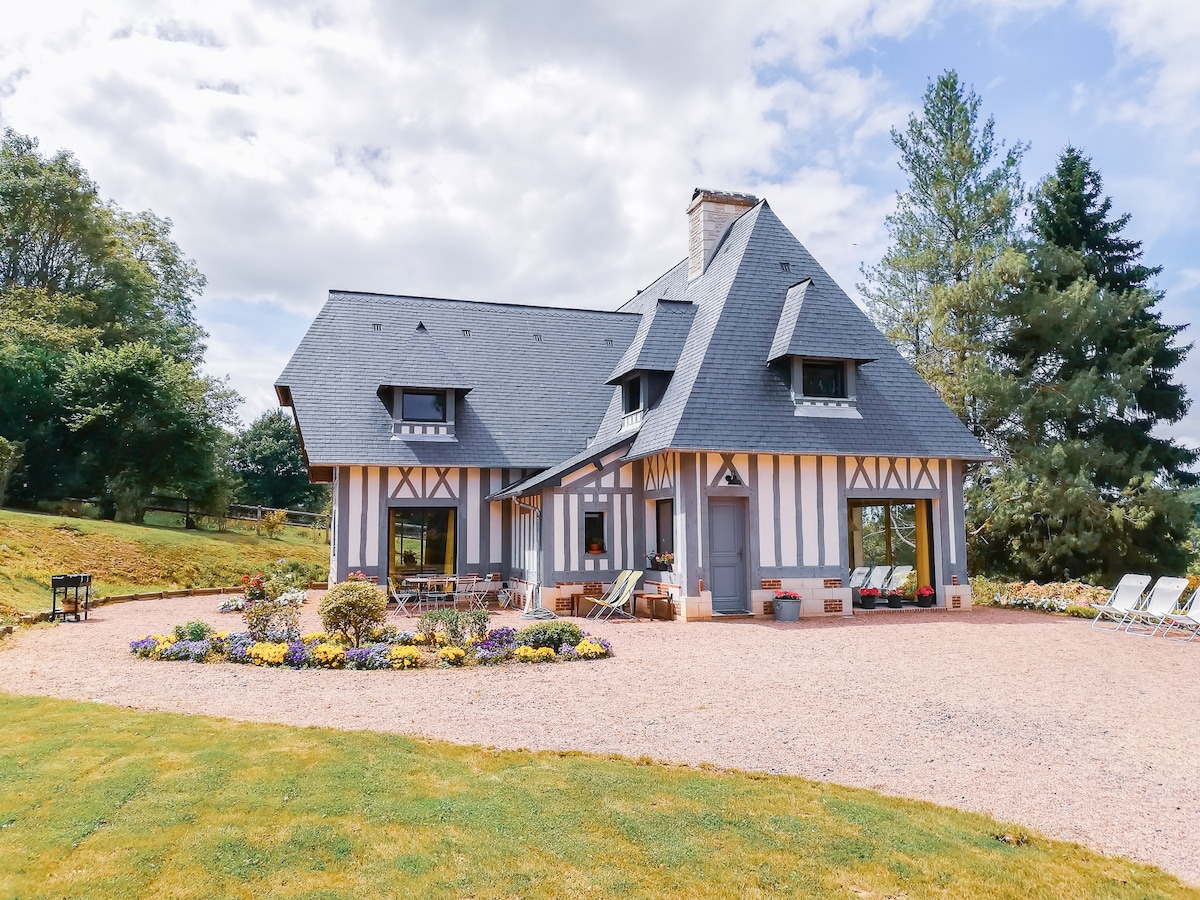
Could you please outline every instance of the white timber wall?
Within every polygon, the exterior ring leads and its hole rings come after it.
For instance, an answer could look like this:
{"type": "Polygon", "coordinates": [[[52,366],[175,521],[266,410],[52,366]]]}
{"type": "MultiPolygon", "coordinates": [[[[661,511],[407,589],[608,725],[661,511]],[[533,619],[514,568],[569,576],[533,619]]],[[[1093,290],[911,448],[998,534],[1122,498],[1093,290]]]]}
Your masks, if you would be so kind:
{"type": "Polygon", "coordinates": [[[378,467],[342,466],[334,471],[333,565],[331,579],[343,580],[348,572],[358,570],[382,578],[387,574],[389,514],[392,508],[449,507],[456,508],[456,567],[461,571],[501,571],[506,558],[505,503],[487,501],[487,496],[520,477],[520,470],[454,467],[378,467]]]}

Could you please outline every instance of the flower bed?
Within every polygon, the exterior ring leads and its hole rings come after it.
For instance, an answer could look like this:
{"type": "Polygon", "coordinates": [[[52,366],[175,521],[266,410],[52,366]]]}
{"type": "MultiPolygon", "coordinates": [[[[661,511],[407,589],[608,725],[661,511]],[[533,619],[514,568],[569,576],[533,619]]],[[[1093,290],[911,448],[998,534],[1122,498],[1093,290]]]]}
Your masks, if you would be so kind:
{"type": "Polygon", "coordinates": [[[1106,601],[1110,593],[1108,589],[1078,582],[1041,584],[1034,582],[1000,583],[981,578],[971,578],[973,605],[1023,609],[1064,614],[1084,618],[1093,618],[1096,612],[1092,604],[1100,604],[1106,601]]]}
{"type": "Polygon", "coordinates": [[[248,632],[216,631],[202,621],[174,627],[173,633],[147,636],[130,643],[130,653],[141,658],[205,663],[226,662],[271,667],[376,670],[395,670],[427,667],[446,668],[474,665],[496,665],[510,662],[537,663],[603,659],[612,655],[611,645],[606,639],[581,632],[574,624],[562,622],[538,623],[521,630],[504,627],[465,637],[453,644],[444,630],[402,631],[390,626],[374,631],[371,642],[354,648],[343,637],[318,631],[279,640],[255,640],[248,632]],[[561,636],[562,643],[553,644],[561,636]]]}

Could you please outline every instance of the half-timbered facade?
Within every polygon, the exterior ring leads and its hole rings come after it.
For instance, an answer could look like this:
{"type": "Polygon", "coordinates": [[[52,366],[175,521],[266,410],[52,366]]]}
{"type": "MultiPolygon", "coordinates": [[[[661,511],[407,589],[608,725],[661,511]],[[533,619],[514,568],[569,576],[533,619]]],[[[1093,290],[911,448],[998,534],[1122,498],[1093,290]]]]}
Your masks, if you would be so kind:
{"type": "Polygon", "coordinates": [[[689,210],[689,256],[613,313],[334,291],[277,384],[280,402],[293,408],[312,478],[333,483],[332,580],[357,570],[383,579],[424,571],[489,573],[560,611],[626,569],[642,569],[645,585],[670,596],[678,615],[690,619],[765,612],[776,588],[800,590],[806,615],[851,613],[847,574],[856,565],[910,563],[920,583],[935,586],[939,605],[969,605],[962,493],[965,467],[988,454],[777,218],[764,200],[697,190],[689,210]]]}

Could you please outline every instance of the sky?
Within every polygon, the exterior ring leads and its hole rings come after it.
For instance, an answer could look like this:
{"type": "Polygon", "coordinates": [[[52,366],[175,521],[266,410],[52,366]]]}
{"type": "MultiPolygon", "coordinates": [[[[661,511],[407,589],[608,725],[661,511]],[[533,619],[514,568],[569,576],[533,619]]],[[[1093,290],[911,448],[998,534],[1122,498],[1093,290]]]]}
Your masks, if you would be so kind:
{"type": "MultiPolygon", "coordinates": [[[[209,334],[206,370],[224,377],[244,396],[243,422],[276,405],[273,383],[331,289],[613,309],[686,255],[686,205],[695,186],[764,196],[784,222],[856,299],[861,265],[877,263],[888,242],[885,219],[906,181],[888,133],[918,108],[930,79],[951,68],[980,95],[1001,139],[1029,144],[1022,173],[1030,186],[1050,172],[1068,142],[1090,154],[1118,211],[1133,214],[1125,235],[1143,241],[1146,263],[1161,265],[1162,315],[1171,324],[1188,325],[1200,300],[1200,6],[1192,0],[959,0],[790,0],[593,2],[428,0],[178,2],[42,0],[0,13],[0,125],[37,138],[43,151],[71,150],[110,199],[127,210],[150,209],[174,222],[174,239],[208,278],[196,315],[209,334]]],[[[1200,406],[1169,433],[1200,448],[1200,406]]],[[[1179,373],[1194,397],[1200,394],[1200,348],[1179,373]]]]}

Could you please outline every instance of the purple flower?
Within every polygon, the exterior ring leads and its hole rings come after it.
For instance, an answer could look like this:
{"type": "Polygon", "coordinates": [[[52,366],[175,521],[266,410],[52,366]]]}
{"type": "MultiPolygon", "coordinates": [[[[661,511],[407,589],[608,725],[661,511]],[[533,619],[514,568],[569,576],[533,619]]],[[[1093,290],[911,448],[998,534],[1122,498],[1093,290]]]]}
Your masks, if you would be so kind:
{"type": "Polygon", "coordinates": [[[285,665],[297,668],[304,667],[309,661],[309,657],[310,647],[297,640],[289,642],[289,644],[284,659],[285,665]]]}
{"type": "Polygon", "coordinates": [[[130,652],[139,657],[147,657],[152,652],[156,645],[155,639],[151,636],[146,637],[130,642],[130,652]]]}
{"type": "Polygon", "coordinates": [[[499,645],[515,644],[515,637],[517,633],[517,629],[506,626],[490,630],[487,635],[485,642],[490,642],[499,645]]]}

